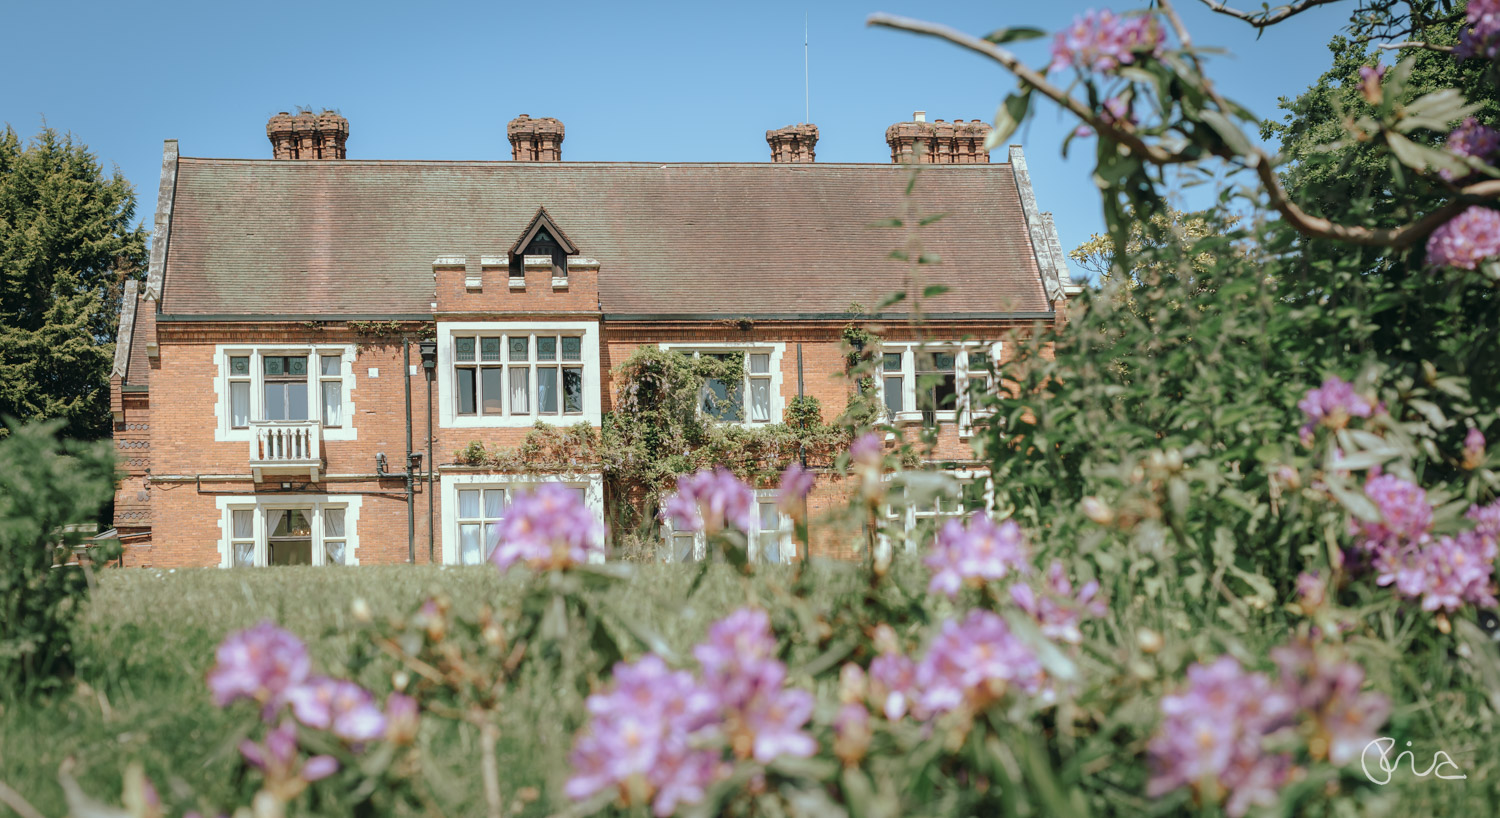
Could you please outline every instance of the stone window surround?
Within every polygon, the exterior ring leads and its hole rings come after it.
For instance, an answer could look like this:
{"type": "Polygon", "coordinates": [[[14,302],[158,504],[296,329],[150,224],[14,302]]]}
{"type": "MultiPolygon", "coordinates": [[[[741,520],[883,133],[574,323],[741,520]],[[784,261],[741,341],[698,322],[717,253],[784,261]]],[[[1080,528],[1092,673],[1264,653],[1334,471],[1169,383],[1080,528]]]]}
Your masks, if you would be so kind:
{"type": "Polygon", "coordinates": [[[261,401],[264,387],[263,356],[309,355],[309,411],[317,420],[322,412],[319,366],[315,356],[339,354],[341,359],[343,425],[336,427],[323,427],[320,434],[325,441],[357,441],[356,412],[352,395],[355,385],[354,365],[357,355],[355,344],[217,344],[214,351],[215,379],[215,442],[249,441],[253,433],[252,428],[232,428],[229,401],[229,357],[246,355],[251,357],[250,365],[252,421],[259,420],[256,416],[262,412],[261,401]]]}
{"type": "MultiPolygon", "coordinates": [[[[593,321],[542,321],[532,322],[491,321],[487,322],[439,322],[437,327],[438,357],[437,387],[439,408],[438,428],[531,428],[538,420],[566,426],[585,422],[597,427],[601,425],[602,408],[601,403],[602,376],[600,364],[600,335],[598,323],[593,321]],[[457,415],[453,341],[454,335],[496,335],[507,336],[520,335],[576,335],[582,338],[582,362],[584,373],[584,411],[580,413],[538,414],[535,397],[536,381],[531,382],[532,397],[529,415],[457,415]]],[[[535,368],[535,337],[529,343],[529,363],[535,368]]],[[[502,356],[507,355],[508,345],[502,342],[502,356]]]]}
{"type": "Polygon", "coordinates": [[[313,565],[323,565],[323,533],[322,508],[327,507],[340,507],[345,509],[346,566],[358,565],[359,530],[358,523],[363,497],[359,495],[325,494],[320,495],[270,494],[249,494],[241,496],[219,496],[215,498],[219,521],[220,535],[217,545],[221,557],[220,568],[232,568],[232,510],[254,510],[254,532],[258,564],[267,558],[266,509],[300,509],[312,511],[313,565]]]}
{"type": "MultiPolygon", "coordinates": [[[[513,500],[515,492],[523,492],[546,482],[584,489],[584,502],[601,524],[604,520],[603,476],[595,473],[523,474],[508,474],[488,472],[441,473],[439,480],[441,525],[440,536],[442,545],[439,560],[446,565],[459,565],[460,547],[458,521],[458,491],[460,487],[465,489],[502,488],[507,491],[506,508],[513,500]]],[[[604,562],[603,556],[594,556],[590,562],[604,562]]]]}
{"type": "MultiPolygon", "coordinates": [[[[957,409],[935,412],[938,423],[946,421],[957,423],[960,437],[969,438],[973,433],[972,420],[974,416],[969,410],[968,369],[968,354],[970,350],[988,349],[991,361],[998,366],[1004,342],[957,341],[949,342],[887,342],[881,343],[880,352],[901,354],[902,358],[901,376],[903,381],[902,411],[889,421],[896,425],[914,425],[922,423],[922,412],[917,407],[916,384],[916,353],[941,352],[955,352],[955,368],[957,395],[957,409]]],[[[878,361],[875,382],[877,399],[884,408],[885,373],[882,362],[878,361]]],[[[982,417],[993,413],[987,411],[978,414],[982,417]]]]}
{"type": "Polygon", "coordinates": [[[742,386],[746,400],[746,419],[741,421],[716,421],[723,423],[753,427],[782,423],[786,405],[783,395],[783,380],[782,363],[786,349],[786,342],[741,342],[709,343],[661,342],[658,347],[663,350],[681,352],[685,354],[700,353],[720,353],[743,352],[747,356],[745,367],[746,378],[742,386]],[[748,404],[750,389],[748,356],[752,353],[769,353],[770,401],[769,421],[751,421],[748,404]]]}
{"type": "MultiPolygon", "coordinates": [[[[781,564],[789,563],[797,559],[797,544],[794,538],[794,523],[790,517],[778,509],[778,528],[780,544],[781,564]]],[[[759,562],[759,504],[763,502],[776,502],[779,489],[762,489],[754,491],[756,502],[754,517],[757,530],[748,534],[749,552],[748,558],[752,562],[759,562]]],[[[665,550],[665,562],[675,562],[675,550],[673,546],[675,531],[670,517],[665,517],[662,523],[660,548],[665,550]]],[[[695,561],[702,561],[707,556],[707,540],[703,531],[693,532],[695,561]]],[[[671,494],[661,497],[663,509],[671,494]]]]}

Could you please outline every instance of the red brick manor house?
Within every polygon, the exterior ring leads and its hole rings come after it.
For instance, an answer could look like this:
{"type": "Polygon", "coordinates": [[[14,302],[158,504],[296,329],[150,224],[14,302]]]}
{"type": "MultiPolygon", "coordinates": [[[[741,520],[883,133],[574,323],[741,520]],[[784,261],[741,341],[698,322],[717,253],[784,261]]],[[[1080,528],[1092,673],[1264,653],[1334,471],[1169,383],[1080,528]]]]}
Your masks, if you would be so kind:
{"type": "MultiPolygon", "coordinates": [[[[968,481],[986,481],[968,442],[967,382],[1008,359],[1007,334],[1059,321],[1074,286],[1050,214],[1038,212],[1022,150],[1013,145],[1005,162],[990,162],[982,123],[926,121],[922,113],[887,130],[891,164],[816,163],[817,128],[803,124],[766,133],[772,160],[764,163],[572,162],[563,159],[564,124],[522,115],[509,123],[509,161],[407,161],[346,158],[349,123],[337,113],[280,115],[269,120],[270,160],[181,156],[176,139],[165,142],[148,278],[125,291],[112,384],[115,438],[127,470],[114,506],[128,566],[357,565],[429,560],[458,564],[481,561],[485,531],[504,514],[511,493],[543,480],[572,486],[603,519],[611,498],[598,471],[517,475],[455,462],[455,452],[473,441],[515,447],[537,423],[599,425],[614,403],[613,369],[643,344],[699,355],[744,354],[744,384],[711,383],[717,422],[760,426],[779,423],[798,394],[816,396],[831,419],[849,400],[840,338],[854,304],[874,305],[907,285],[907,266],[888,257],[905,239],[876,225],[916,208],[947,216],[922,230],[923,250],[938,254],[945,293],[926,301],[921,337],[905,313],[881,313],[878,391],[897,428],[939,424],[938,455],[968,481]],[[436,347],[425,371],[420,348],[381,337],[435,325],[436,347]],[[936,412],[920,412],[916,379],[937,373],[936,412]],[[913,161],[924,164],[908,200],[913,161]]],[[[764,560],[801,558],[767,491],[754,535],[764,560]]],[[[692,537],[663,529],[662,559],[691,555],[692,537]]],[[[813,538],[811,555],[845,556],[849,545],[813,538]]],[[[842,488],[821,477],[812,503],[832,502],[842,488]]],[[[940,505],[904,511],[911,519],[954,512],[940,505]]]]}

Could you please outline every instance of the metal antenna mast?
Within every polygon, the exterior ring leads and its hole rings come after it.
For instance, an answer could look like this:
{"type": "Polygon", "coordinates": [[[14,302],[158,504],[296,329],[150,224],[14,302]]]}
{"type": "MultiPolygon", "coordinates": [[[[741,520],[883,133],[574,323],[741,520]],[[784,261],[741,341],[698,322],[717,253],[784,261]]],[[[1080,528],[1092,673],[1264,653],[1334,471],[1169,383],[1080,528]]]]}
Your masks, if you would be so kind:
{"type": "Polygon", "coordinates": [[[808,69],[808,33],[807,14],[805,11],[804,18],[804,73],[805,95],[805,116],[804,123],[810,122],[810,85],[808,69]]]}

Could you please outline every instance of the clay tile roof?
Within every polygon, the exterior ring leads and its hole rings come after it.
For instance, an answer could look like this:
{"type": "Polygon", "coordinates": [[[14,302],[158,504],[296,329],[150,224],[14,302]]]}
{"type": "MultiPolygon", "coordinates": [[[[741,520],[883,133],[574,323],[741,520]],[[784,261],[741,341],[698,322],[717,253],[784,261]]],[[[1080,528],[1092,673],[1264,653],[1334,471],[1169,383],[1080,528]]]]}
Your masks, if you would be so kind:
{"type": "MultiPolygon", "coordinates": [[[[181,158],[178,168],[162,306],[166,314],[430,314],[434,299],[433,258],[444,255],[501,255],[543,207],[583,255],[600,261],[600,308],[607,314],[745,314],[844,312],[853,301],[873,307],[887,292],[900,289],[908,268],[888,255],[904,246],[904,231],[872,225],[905,214],[908,171],[899,166],[870,164],[713,164],[358,161],[310,162],[181,158]]],[[[921,232],[924,252],[938,254],[943,263],[927,269],[951,290],[924,305],[931,312],[1044,312],[1049,309],[1010,163],[923,167],[913,192],[920,212],[948,214],[921,232]]]]}

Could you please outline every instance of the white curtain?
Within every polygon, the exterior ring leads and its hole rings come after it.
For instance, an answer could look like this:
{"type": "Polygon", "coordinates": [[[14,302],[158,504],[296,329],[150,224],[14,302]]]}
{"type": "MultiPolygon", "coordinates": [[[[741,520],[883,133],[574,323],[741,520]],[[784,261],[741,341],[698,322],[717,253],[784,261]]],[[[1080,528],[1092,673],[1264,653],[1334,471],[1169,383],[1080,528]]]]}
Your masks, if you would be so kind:
{"type": "Polygon", "coordinates": [[[323,523],[323,533],[325,537],[342,539],[345,535],[345,509],[340,507],[324,508],[322,513],[323,523]]]}
{"type": "Polygon", "coordinates": [[[266,513],[267,515],[267,524],[266,531],[268,536],[274,535],[283,517],[286,515],[287,511],[283,509],[268,509],[266,513]]]}

